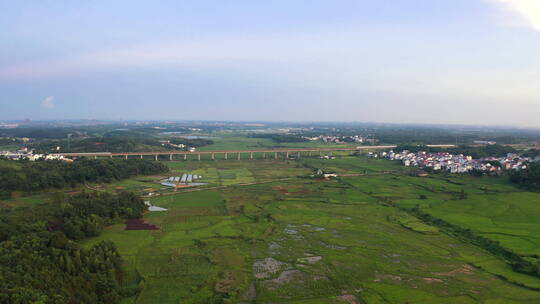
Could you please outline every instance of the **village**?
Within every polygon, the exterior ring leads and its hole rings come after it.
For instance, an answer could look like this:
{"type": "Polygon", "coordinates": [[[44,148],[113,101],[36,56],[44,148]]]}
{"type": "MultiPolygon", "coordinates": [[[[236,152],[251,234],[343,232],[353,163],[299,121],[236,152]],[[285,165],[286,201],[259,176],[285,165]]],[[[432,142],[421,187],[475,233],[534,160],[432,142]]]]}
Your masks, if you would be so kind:
{"type": "Polygon", "coordinates": [[[478,171],[494,173],[498,173],[502,171],[526,169],[529,162],[540,161],[540,157],[533,158],[525,157],[517,153],[509,153],[504,157],[488,157],[479,159],[475,159],[471,156],[460,154],[455,155],[447,152],[436,152],[436,153],[421,151],[414,153],[407,150],[400,152],[391,151],[381,153],[369,152],[367,156],[375,158],[383,158],[401,161],[405,167],[417,167],[425,169],[430,169],[434,171],[448,171],[451,173],[465,173],[474,171],[478,171]]]}
{"type": "Polygon", "coordinates": [[[0,158],[3,158],[11,160],[27,160],[31,161],[44,160],[60,160],[70,162],[73,160],[66,158],[62,155],[58,154],[44,154],[34,153],[34,151],[25,147],[21,149],[14,151],[0,151],[0,158]]]}

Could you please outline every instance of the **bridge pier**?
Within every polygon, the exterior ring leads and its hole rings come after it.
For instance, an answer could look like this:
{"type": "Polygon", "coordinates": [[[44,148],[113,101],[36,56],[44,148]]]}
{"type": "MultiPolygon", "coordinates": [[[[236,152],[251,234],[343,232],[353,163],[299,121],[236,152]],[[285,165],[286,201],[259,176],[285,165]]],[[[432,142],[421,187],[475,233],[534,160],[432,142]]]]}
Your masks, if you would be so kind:
{"type": "Polygon", "coordinates": [[[141,153],[140,158],[141,159],[143,159],[143,155],[141,153]]]}
{"type": "Polygon", "coordinates": [[[297,158],[300,159],[301,154],[300,150],[297,154],[297,158]]]}
{"type": "Polygon", "coordinates": [[[97,156],[94,156],[94,159],[97,159],[97,156]]]}
{"type": "Polygon", "coordinates": [[[266,159],[266,152],[263,152],[263,158],[266,159]]]}
{"type": "Polygon", "coordinates": [[[187,160],[187,154],[184,154],[184,160],[187,160]]]}
{"type": "Polygon", "coordinates": [[[241,158],[241,154],[242,153],[238,152],[237,159],[240,160],[241,158]]]}
{"type": "Polygon", "coordinates": [[[215,160],[215,153],[212,153],[211,155],[211,159],[214,160],[215,160]]]}
{"type": "Polygon", "coordinates": [[[169,157],[171,162],[173,159],[173,154],[168,155],[171,157],[169,157]]]}
{"type": "Polygon", "coordinates": [[[158,155],[156,153],[155,157],[155,161],[159,160],[158,159],[158,155]]]}
{"type": "Polygon", "coordinates": [[[228,158],[228,154],[229,153],[225,152],[224,157],[225,160],[229,159],[228,158]]]}
{"type": "Polygon", "coordinates": [[[201,159],[201,154],[199,152],[198,157],[199,162],[201,159]]]}
{"type": "Polygon", "coordinates": [[[253,152],[250,152],[250,159],[253,159],[253,152]]]}
{"type": "Polygon", "coordinates": [[[126,153],[125,157],[126,161],[128,159],[128,155],[126,153]]]}
{"type": "Polygon", "coordinates": [[[278,155],[276,151],[274,157],[275,155],[275,159],[278,159],[278,155]]]}
{"type": "Polygon", "coordinates": [[[284,158],[288,159],[289,157],[289,153],[290,152],[286,151],[286,157],[284,158]]]}
{"type": "Polygon", "coordinates": [[[311,157],[311,151],[308,151],[308,157],[311,157]]]}

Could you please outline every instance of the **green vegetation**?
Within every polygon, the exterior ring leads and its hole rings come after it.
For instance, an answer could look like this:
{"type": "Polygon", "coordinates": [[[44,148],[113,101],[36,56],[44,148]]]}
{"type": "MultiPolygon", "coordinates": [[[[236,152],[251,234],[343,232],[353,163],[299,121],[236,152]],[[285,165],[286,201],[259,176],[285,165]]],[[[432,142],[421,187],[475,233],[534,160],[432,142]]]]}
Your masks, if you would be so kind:
{"type": "Polygon", "coordinates": [[[98,235],[103,227],[127,218],[138,218],[146,208],[141,199],[130,193],[122,193],[118,195],[83,193],[77,196],[57,198],[54,202],[25,208],[10,209],[4,208],[0,210],[0,286],[0,303],[41,303],[45,304],[68,303],[117,303],[122,297],[134,294],[137,290],[122,287],[126,278],[122,269],[122,260],[114,243],[107,241],[100,242],[86,249],[81,248],[75,240],[98,235]]]}
{"type": "Polygon", "coordinates": [[[454,225],[432,216],[419,210],[419,208],[416,208],[409,211],[426,224],[438,227],[449,235],[452,235],[463,242],[468,242],[486,250],[494,255],[503,259],[509,263],[513,270],[519,272],[535,276],[540,278],[540,273],[537,263],[527,260],[510,250],[500,245],[499,242],[478,235],[469,229],[454,225]]]}
{"type": "MultiPolygon", "coordinates": [[[[437,174],[421,177],[397,162],[333,152],[334,159],[324,159],[317,156],[286,160],[257,152],[253,161],[244,153],[239,161],[235,153],[201,157],[188,156],[188,160],[152,162],[135,159],[78,160],[71,164],[56,162],[0,162],[0,189],[9,189],[0,209],[1,290],[0,303],[66,303],[70,302],[139,304],[150,303],[491,303],[540,303],[539,253],[540,249],[540,194],[528,191],[538,189],[538,167],[534,166],[510,176],[484,176],[437,174]],[[159,184],[160,179],[185,173],[201,175],[205,185],[195,188],[169,188],[159,184]],[[157,230],[126,230],[122,220],[142,216],[146,224],[158,226],[157,230]],[[141,195],[153,205],[168,209],[160,212],[146,212],[141,200],[135,194],[141,195]],[[317,169],[338,174],[337,178],[312,178],[317,169]],[[83,286],[82,278],[90,281],[79,301],[72,299],[83,286]],[[17,268],[15,260],[27,265],[36,259],[36,275],[27,266],[17,268]],[[70,187],[69,193],[36,190],[70,187]],[[100,192],[77,194],[84,187],[100,192]],[[22,275],[22,270],[32,274],[30,278],[22,275]],[[56,293],[54,286],[66,286],[56,293]],[[39,286],[38,281],[52,282],[39,286]]],[[[281,134],[277,125],[247,130],[243,127],[220,125],[197,128],[162,126],[90,128],[69,142],[71,151],[133,151],[166,149],[158,141],[165,138],[175,144],[186,142],[176,136],[202,136],[187,144],[205,151],[346,146],[305,140],[301,136],[334,135],[338,136],[363,135],[383,143],[412,142],[397,149],[428,149],[424,144],[470,143],[476,139],[512,142],[513,132],[495,135],[482,131],[418,128],[403,130],[394,126],[322,125],[311,129],[299,127],[293,133],[281,134]]],[[[460,146],[448,152],[478,156],[505,155],[516,150],[505,146],[460,146]]],[[[58,129],[54,136],[61,140],[35,143],[45,150],[60,147],[67,150],[66,129],[58,129]]]]}
{"type": "Polygon", "coordinates": [[[88,182],[110,182],[114,180],[124,179],[133,176],[154,174],[167,172],[168,168],[161,163],[146,160],[134,159],[127,160],[111,159],[81,159],[71,163],[60,161],[38,161],[34,162],[26,161],[14,161],[0,160],[0,198],[10,198],[12,191],[33,191],[51,188],[56,188],[71,187],[88,182]]]}
{"type": "MultiPolygon", "coordinates": [[[[31,145],[38,152],[48,153],[53,152],[138,152],[178,150],[167,145],[162,145],[158,138],[145,136],[137,137],[128,137],[120,135],[111,134],[110,136],[104,137],[95,137],[83,139],[46,141],[31,145]]],[[[196,139],[174,138],[168,141],[174,144],[183,144],[192,147],[199,147],[212,144],[212,140],[206,139],[196,139]]]]}
{"type": "Polygon", "coordinates": [[[269,139],[256,138],[252,138],[241,136],[237,136],[221,134],[213,140],[214,144],[202,147],[199,150],[203,151],[234,150],[264,149],[275,144],[269,139]]]}
{"type": "Polygon", "coordinates": [[[494,156],[497,157],[501,157],[505,156],[509,153],[513,153],[517,152],[515,149],[509,146],[504,146],[495,144],[493,145],[487,145],[474,147],[472,146],[459,146],[455,148],[447,149],[448,152],[452,154],[458,154],[469,155],[476,159],[481,158],[494,156]]]}
{"type": "Polygon", "coordinates": [[[535,191],[540,191],[540,163],[536,162],[528,164],[528,168],[523,170],[516,171],[511,173],[511,181],[517,184],[521,187],[527,189],[535,191]]]}
{"type": "Polygon", "coordinates": [[[493,145],[471,146],[463,145],[457,146],[459,147],[445,149],[429,147],[423,144],[400,144],[393,150],[400,152],[404,150],[407,150],[414,153],[421,151],[432,152],[440,152],[444,151],[453,154],[458,154],[469,155],[477,159],[481,158],[494,156],[495,157],[501,157],[505,156],[509,153],[513,153],[517,152],[515,149],[509,146],[504,146],[495,144],[493,145]]]}
{"type": "Polygon", "coordinates": [[[534,148],[536,149],[529,149],[523,152],[522,155],[526,157],[529,157],[534,158],[540,155],[540,149],[534,148]]]}
{"type": "Polygon", "coordinates": [[[145,220],[161,228],[154,231],[127,231],[120,225],[110,226],[101,235],[82,241],[83,247],[88,248],[104,240],[114,241],[124,261],[124,271],[142,291],[136,296],[125,298],[121,303],[252,303],[288,302],[293,303],[343,303],[348,300],[363,303],[533,303],[540,301],[540,282],[535,273],[537,247],[519,248],[525,231],[532,242],[540,230],[534,207],[540,200],[535,193],[525,192],[512,185],[506,177],[477,177],[461,175],[432,175],[428,177],[411,176],[406,169],[393,162],[361,157],[339,156],[335,159],[304,158],[298,161],[269,160],[233,160],[166,162],[173,172],[199,172],[212,189],[196,191],[181,190],[148,199],[155,205],[167,208],[167,212],[152,212],[145,215],[145,220]],[[329,180],[308,178],[315,168],[338,173],[341,177],[329,180]],[[512,213],[519,206],[524,213],[512,213]],[[479,219],[483,215],[490,217],[489,221],[479,219]]]}
{"type": "Polygon", "coordinates": [[[308,141],[308,140],[299,135],[295,134],[278,134],[260,133],[256,133],[251,135],[251,137],[256,138],[266,138],[270,139],[275,142],[279,143],[300,142],[304,142],[308,141]]]}
{"type": "MultiPolygon", "coordinates": [[[[255,137],[253,136],[242,136],[242,134],[219,133],[215,135],[216,137],[211,139],[215,142],[213,144],[201,147],[199,150],[204,151],[233,150],[255,150],[279,148],[314,148],[345,147],[346,145],[341,144],[325,143],[321,141],[289,141],[285,140],[281,141],[276,141],[272,139],[272,136],[269,137],[262,134],[255,137]]],[[[281,135],[285,137],[288,137],[285,135],[281,135]]]]}
{"type": "MultiPolygon", "coordinates": [[[[538,141],[538,130],[502,129],[495,129],[488,127],[484,128],[478,127],[459,127],[449,128],[436,125],[426,125],[422,126],[402,125],[370,126],[367,124],[363,129],[366,133],[366,129],[378,139],[380,143],[396,144],[401,143],[436,144],[449,144],[468,145],[473,144],[475,140],[492,141],[502,144],[514,144],[524,142],[531,142],[538,141]]],[[[354,133],[354,129],[362,129],[358,127],[348,126],[349,128],[340,128],[340,134],[348,131],[354,133]]]]}

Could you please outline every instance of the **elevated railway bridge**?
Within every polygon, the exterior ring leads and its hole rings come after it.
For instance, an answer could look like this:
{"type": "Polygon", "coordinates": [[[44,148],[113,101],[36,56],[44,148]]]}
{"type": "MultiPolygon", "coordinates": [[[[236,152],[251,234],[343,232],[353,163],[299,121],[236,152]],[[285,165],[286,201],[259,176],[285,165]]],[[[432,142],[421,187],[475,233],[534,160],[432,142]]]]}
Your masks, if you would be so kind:
{"type": "MultiPolygon", "coordinates": [[[[386,150],[395,148],[395,145],[380,145],[378,146],[339,147],[327,148],[295,148],[275,149],[231,150],[209,151],[167,151],[145,152],[101,152],[79,153],[59,153],[59,155],[70,158],[78,158],[83,157],[94,158],[103,157],[128,159],[137,157],[142,159],[146,157],[152,157],[156,160],[182,160],[194,159],[201,160],[201,156],[210,156],[205,158],[213,160],[222,155],[221,159],[242,159],[242,155],[248,159],[282,158],[287,159],[291,157],[299,158],[303,156],[315,156],[332,155],[333,152],[350,152],[372,150],[386,150]]],[[[454,145],[427,145],[433,147],[445,148],[454,147],[454,145]]]]}

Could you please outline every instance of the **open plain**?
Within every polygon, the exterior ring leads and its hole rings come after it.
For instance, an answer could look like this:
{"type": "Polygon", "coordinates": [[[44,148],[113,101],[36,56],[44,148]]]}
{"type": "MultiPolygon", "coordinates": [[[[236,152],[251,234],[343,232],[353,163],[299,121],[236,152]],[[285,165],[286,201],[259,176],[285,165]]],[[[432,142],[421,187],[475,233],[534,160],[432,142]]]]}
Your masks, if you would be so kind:
{"type": "Polygon", "coordinates": [[[151,187],[157,195],[147,198],[154,205],[166,208],[166,212],[148,212],[144,218],[145,222],[157,226],[159,230],[125,230],[125,224],[117,224],[108,228],[98,237],[82,241],[88,248],[102,240],[113,240],[125,261],[126,285],[141,290],[136,296],[125,299],[124,303],[313,303],[540,303],[540,279],[513,271],[507,261],[474,244],[422,221],[408,210],[416,209],[499,242],[506,248],[535,261],[538,252],[540,224],[535,221],[540,194],[521,191],[513,186],[504,178],[463,176],[439,174],[426,177],[416,177],[398,163],[342,154],[335,159],[305,158],[298,160],[255,160],[177,161],[167,162],[173,174],[185,172],[201,175],[208,184],[198,189],[161,190],[151,178],[142,181],[137,178],[109,185],[110,189],[124,187],[144,193],[151,187]],[[318,168],[338,174],[338,178],[326,179],[313,178],[312,174],[318,168]],[[468,196],[464,199],[457,196],[463,192],[468,196]]]}

